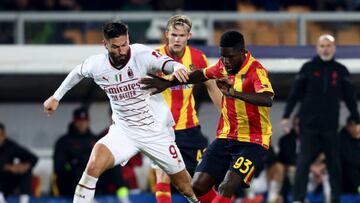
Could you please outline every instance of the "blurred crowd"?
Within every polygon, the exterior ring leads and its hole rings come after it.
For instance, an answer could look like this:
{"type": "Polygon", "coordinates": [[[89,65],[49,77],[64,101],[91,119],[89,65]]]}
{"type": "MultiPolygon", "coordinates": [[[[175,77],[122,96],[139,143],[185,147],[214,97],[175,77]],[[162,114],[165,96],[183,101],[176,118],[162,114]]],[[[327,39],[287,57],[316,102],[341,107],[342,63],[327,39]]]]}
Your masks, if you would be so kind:
{"type": "MultiPolygon", "coordinates": [[[[113,12],[120,11],[139,12],[143,11],[147,12],[158,11],[178,12],[191,11],[215,11],[220,12],[222,11],[244,13],[263,11],[305,12],[320,11],[356,11],[360,9],[360,0],[321,0],[317,1],[305,0],[226,0],[220,4],[215,0],[199,0],[195,1],[185,0],[125,0],[121,1],[105,0],[101,1],[67,0],[4,0],[0,2],[0,11],[42,11],[46,12],[61,11],[90,11],[113,12]]],[[[27,44],[97,44],[101,43],[102,37],[100,30],[98,29],[103,22],[66,22],[38,21],[36,22],[26,22],[24,32],[25,37],[24,42],[27,44]]],[[[227,21],[215,22],[214,26],[213,41],[216,45],[221,32],[227,29],[238,29],[244,33],[247,37],[247,41],[249,45],[298,45],[298,37],[297,21],[279,21],[271,22],[248,20],[242,20],[241,22],[227,21]],[[262,37],[264,32],[268,33],[266,38],[262,37]]],[[[307,44],[315,45],[316,39],[320,33],[329,33],[337,36],[339,44],[344,45],[360,44],[359,25],[355,22],[340,23],[324,22],[312,22],[306,24],[307,34],[307,44]]],[[[145,18],[144,21],[127,22],[130,26],[131,41],[142,43],[159,43],[152,41],[154,33],[161,32],[153,29],[159,24],[157,19],[150,20],[145,18]]],[[[11,44],[16,43],[15,33],[16,29],[15,22],[0,21],[0,44],[11,44]]],[[[199,35],[194,34],[195,38],[200,38],[200,44],[206,44],[206,24],[200,20],[199,27],[199,35]]],[[[157,40],[161,36],[155,36],[157,40]]]]}
{"type": "Polygon", "coordinates": [[[217,4],[215,0],[200,0],[196,1],[186,0],[175,0],[171,1],[161,0],[125,0],[121,1],[105,0],[100,1],[70,0],[5,0],[0,2],[0,9],[8,11],[81,11],[116,11],[120,10],[135,11],[143,10],[170,11],[178,10],[187,11],[207,11],[211,10],[222,11],[236,11],[238,6],[246,5],[250,4],[256,6],[257,10],[274,11],[286,10],[290,6],[305,6],[314,11],[331,11],[338,10],[349,11],[360,10],[360,0],[321,0],[317,1],[307,0],[230,0],[224,1],[220,4],[217,4]]]}

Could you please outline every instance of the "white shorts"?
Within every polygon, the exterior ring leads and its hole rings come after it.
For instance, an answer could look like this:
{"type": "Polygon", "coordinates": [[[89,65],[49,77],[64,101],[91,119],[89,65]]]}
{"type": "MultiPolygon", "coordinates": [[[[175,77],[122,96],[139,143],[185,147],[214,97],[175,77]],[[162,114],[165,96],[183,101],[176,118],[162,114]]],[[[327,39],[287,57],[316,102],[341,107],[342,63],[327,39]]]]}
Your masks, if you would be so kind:
{"type": "Polygon", "coordinates": [[[179,172],[185,169],[185,165],[183,159],[177,146],[175,142],[175,138],[173,129],[169,128],[155,133],[151,132],[141,131],[143,130],[125,129],[118,125],[111,125],[109,129],[108,134],[102,138],[97,142],[105,145],[111,152],[114,157],[115,161],[115,165],[120,164],[124,166],[130,158],[140,151],[147,156],[157,165],[168,174],[174,174],[179,172]]]}

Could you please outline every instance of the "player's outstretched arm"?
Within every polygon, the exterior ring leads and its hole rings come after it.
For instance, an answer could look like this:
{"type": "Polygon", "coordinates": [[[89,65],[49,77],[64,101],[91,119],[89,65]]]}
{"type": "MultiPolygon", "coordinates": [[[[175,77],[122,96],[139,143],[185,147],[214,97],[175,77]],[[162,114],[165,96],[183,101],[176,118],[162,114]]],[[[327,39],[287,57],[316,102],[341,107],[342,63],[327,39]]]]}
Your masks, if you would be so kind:
{"type": "Polygon", "coordinates": [[[48,98],[43,104],[44,108],[44,112],[47,113],[48,116],[51,116],[56,110],[59,105],[59,101],[52,96],[48,98]]]}
{"type": "Polygon", "coordinates": [[[44,112],[48,114],[48,116],[50,116],[54,113],[57,108],[62,97],[73,87],[85,77],[81,74],[81,65],[79,65],[70,72],[62,83],[59,87],[55,92],[53,96],[49,97],[43,104],[44,108],[44,112]]]}
{"type": "Polygon", "coordinates": [[[175,77],[170,81],[152,74],[147,74],[151,77],[143,78],[139,82],[144,85],[141,89],[143,90],[154,89],[156,90],[150,93],[153,95],[159,93],[163,91],[169,87],[178,85],[183,84],[194,84],[204,82],[208,80],[204,75],[202,70],[197,70],[192,72],[189,75],[189,79],[185,82],[181,82],[175,77]]]}

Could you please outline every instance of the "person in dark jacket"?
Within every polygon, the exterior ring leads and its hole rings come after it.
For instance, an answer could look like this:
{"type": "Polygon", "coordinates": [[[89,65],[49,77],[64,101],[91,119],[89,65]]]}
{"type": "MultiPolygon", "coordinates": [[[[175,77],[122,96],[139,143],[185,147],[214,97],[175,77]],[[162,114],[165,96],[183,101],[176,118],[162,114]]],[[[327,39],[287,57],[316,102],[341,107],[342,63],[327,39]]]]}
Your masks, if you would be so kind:
{"type": "Polygon", "coordinates": [[[54,156],[54,167],[56,178],[56,184],[58,188],[59,195],[67,197],[71,197],[74,195],[74,191],[77,184],[82,175],[83,171],[85,168],[92,149],[95,144],[97,140],[94,134],[90,131],[89,124],[90,124],[89,117],[87,109],[83,108],[77,108],[73,113],[73,121],[70,123],[69,128],[67,133],[58,139],[55,145],[54,156]]]}
{"type": "Polygon", "coordinates": [[[303,202],[306,195],[306,187],[308,180],[309,167],[318,153],[321,146],[324,151],[329,172],[331,189],[332,189],[332,202],[340,202],[339,198],[341,183],[341,177],[337,174],[341,174],[339,139],[337,132],[339,116],[340,101],[344,100],[346,105],[357,124],[356,128],[360,132],[360,120],[353,86],[350,80],[350,75],[346,67],[338,62],[334,59],[335,49],[335,39],[330,35],[323,35],[319,37],[317,45],[317,51],[318,55],[308,62],[304,64],[300,71],[297,75],[295,83],[289,95],[281,124],[285,132],[289,131],[288,125],[289,117],[297,102],[302,102],[299,113],[300,121],[300,137],[301,143],[296,172],[294,191],[294,201],[303,202]]]}
{"type": "Polygon", "coordinates": [[[11,194],[14,194],[15,190],[19,190],[20,198],[20,203],[25,203],[29,201],[29,197],[32,193],[32,169],[36,164],[38,160],[37,156],[32,153],[27,149],[21,146],[14,141],[6,137],[5,126],[0,122],[0,202],[5,202],[5,197],[11,194]]]}
{"type": "Polygon", "coordinates": [[[360,192],[360,160],[358,155],[360,154],[360,134],[356,130],[356,124],[353,118],[349,117],[347,120],[346,126],[342,128],[340,132],[341,148],[342,178],[343,182],[342,187],[342,193],[359,194],[360,192]]]}

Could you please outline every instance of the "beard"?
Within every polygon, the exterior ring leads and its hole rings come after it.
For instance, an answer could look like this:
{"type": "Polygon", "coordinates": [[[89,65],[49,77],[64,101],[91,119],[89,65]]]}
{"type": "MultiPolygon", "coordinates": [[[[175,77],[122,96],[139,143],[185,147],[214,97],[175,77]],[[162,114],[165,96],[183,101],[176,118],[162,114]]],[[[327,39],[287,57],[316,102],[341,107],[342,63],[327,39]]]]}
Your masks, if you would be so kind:
{"type": "Polygon", "coordinates": [[[331,54],[329,55],[319,55],[322,60],[325,61],[330,61],[333,57],[335,55],[331,54]]]}
{"type": "Polygon", "coordinates": [[[127,62],[128,56],[126,55],[121,55],[119,56],[114,53],[109,52],[109,56],[114,64],[116,66],[120,66],[127,62]]]}

